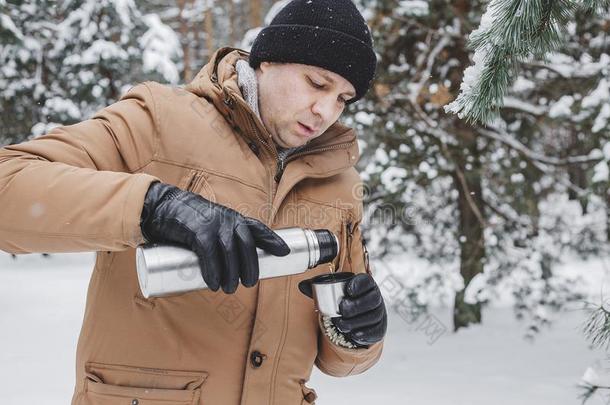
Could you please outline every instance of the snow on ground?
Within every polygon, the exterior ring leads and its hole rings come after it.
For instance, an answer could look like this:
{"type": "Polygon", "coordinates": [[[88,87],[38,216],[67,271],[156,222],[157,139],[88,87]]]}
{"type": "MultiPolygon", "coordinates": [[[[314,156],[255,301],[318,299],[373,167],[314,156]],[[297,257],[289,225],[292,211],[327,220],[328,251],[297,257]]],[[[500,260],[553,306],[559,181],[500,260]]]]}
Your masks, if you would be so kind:
{"type": "MultiPolygon", "coordinates": [[[[316,389],[319,396],[318,405],[341,403],[361,405],[374,403],[428,405],[534,405],[579,405],[577,384],[585,369],[596,360],[603,358],[603,352],[590,350],[578,328],[585,316],[580,310],[567,312],[534,342],[523,341],[523,327],[514,318],[509,308],[492,308],[484,312],[484,325],[474,326],[452,335],[449,309],[436,308],[430,317],[412,321],[390,312],[389,329],[383,354],[379,363],[365,374],[346,378],[335,378],[324,375],[315,369],[309,385],[316,389]]],[[[73,390],[75,348],[82,319],[87,286],[93,263],[93,254],[54,255],[49,258],[33,255],[20,256],[16,262],[8,255],[0,253],[0,356],[0,388],[2,404],[13,405],[39,404],[52,405],[68,404],[73,390]]],[[[602,404],[601,397],[590,401],[591,405],[602,404]]]]}

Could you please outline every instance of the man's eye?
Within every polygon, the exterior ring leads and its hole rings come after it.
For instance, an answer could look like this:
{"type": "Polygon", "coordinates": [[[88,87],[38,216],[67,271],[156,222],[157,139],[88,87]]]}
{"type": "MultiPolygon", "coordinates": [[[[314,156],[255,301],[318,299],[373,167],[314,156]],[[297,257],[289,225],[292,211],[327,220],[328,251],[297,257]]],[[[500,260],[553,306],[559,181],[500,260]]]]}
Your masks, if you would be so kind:
{"type": "Polygon", "coordinates": [[[313,87],[320,89],[324,87],[324,85],[313,81],[312,79],[309,79],[310,82],[313,87]]]}

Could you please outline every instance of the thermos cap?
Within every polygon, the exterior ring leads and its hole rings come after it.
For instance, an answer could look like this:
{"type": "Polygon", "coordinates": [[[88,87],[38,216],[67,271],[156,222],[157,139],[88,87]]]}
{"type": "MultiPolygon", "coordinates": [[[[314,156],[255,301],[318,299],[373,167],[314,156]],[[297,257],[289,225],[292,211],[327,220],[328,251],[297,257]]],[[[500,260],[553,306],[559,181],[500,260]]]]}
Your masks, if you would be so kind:
{"type": "Polygon", "coordinates": [[[333,233],[328,230],[324,229],[314,229],[318,242],[319,250],[319,255],[318,264],[327,263],[331,261],[336,257],[338,253],[338,249],[339,245],[336,237],[333,233]]]}

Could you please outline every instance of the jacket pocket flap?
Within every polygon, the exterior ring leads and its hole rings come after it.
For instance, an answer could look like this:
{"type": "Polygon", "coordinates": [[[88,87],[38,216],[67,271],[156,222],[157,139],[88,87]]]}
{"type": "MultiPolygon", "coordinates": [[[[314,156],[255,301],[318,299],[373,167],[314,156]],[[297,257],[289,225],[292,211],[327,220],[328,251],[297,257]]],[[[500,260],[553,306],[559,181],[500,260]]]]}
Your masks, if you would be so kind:
{"type": "Polygon", "coordinates": [[[194,390],[200,387],[207,378],[208,373],[201,371],[183,371],[141,367],[88,362],[85,366],[85,372],[97,377],[101,383],[112,385],[138,388],[155,389],[184,390],[194,390]]]}
{"type": "Polygon", "coordinates": [[[190,390],[161,389],[151,388],[141,388],[112,385],[94,381],[90,379],[87,382],[86,392],[96,394],[106,397],[123,397],[131,399],[146,400],[154,400],[156,404],[159,401],[167,401],[173,405],[178,403],[189,404],[194,403],[195,395],[199,392],[190,390]]]}

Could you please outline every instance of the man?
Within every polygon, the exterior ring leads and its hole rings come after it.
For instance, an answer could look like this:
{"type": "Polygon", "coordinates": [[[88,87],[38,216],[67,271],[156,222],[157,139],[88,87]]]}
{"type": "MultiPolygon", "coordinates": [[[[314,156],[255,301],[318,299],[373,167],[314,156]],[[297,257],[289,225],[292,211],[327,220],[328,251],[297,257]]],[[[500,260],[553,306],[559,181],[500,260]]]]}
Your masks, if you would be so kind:
{"type": "Polygon", "coordinates": [[[221,48],[188,86],[179,89],[148,82],[134,87],[120,101],[98,112],[91,120],[56,129],[45,136],[0,150],[0,248],[13,253],[97,251],[96,263],[88,291],[86,310],[77,350],[76,383],[72,404],[172,404],[247,405],[313,403],[318,395],[306,385],[314,363],[327,375],[346,376],[364,372],[380,359],[387,320],[383,300],[369,270],[360,230],[362,205],[356,193],[361,181],[353,166],[359,157],[355,133],[337,121],[345,106],[360,99],[370,86],[376,63],[370,33],[360,13],[349,0],[293,0],[257,37],[250,54],[233,48],[221,48]],[[198,255],[203,277],[210,289],[159,298],[144,299],[137,284],[134,248],[145,242],[184,244],[198,255]],[[340,253],[333,263],[316,267],[305,274],[258,281],[257,246],[279,256],[289,253],[286,244],[271,230],[294,226],[329,229],[340,237],[340,253]],[[298,291],[298,282],[316,275],[338,270],[359,273],[348,283],[339,318],[321,319],[315,311],[312,300],[298,291]]]}

